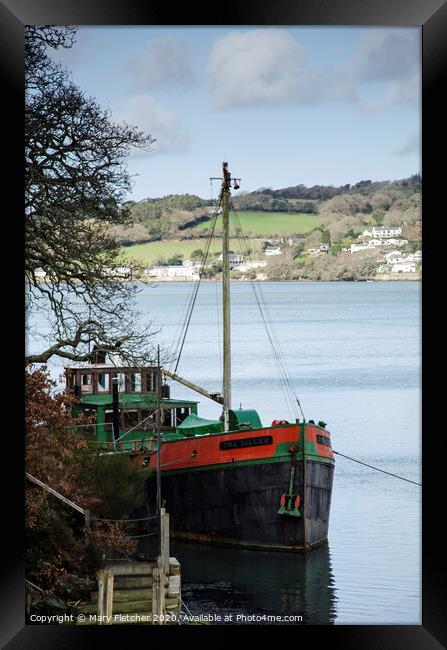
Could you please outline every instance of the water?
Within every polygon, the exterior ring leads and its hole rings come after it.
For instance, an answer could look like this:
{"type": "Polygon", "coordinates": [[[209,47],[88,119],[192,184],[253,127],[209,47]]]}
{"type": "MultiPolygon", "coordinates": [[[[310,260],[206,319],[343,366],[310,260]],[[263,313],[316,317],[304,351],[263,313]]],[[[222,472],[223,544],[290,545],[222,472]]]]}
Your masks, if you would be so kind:
{"type": "MultiPolygon", "coordinates": [[[[235,623],[237,615],[302,615],[304,623],[367,624],[421,624],[421,489],[337,456],[328,545],[302,558],[287,554],[243,551],[174,543],[171,549],[182,565],[183,599],[193,614],[232,615],[235,623]]],[[[420,374],[421,335],[419,282],[333,283],[285,283],[262,283],[262,289],[307,419],[327,421],[335,450],[415,481],[421,482],[420,449],[421,445],[420,374]]],[[[275,419],[292,418],[281,389],[266,333],[249,283],[232,283],[232,405],[257,409],[265,426],[275,419]]],[[[220,317],[220,288],[211,282],[201,285],[178,372],[212,392],[221,390],[220,317]]],[[[172,345],[191,285],[166,283],[143,289],[139,296],[140,307],[162,328],[158,341],[172,345]]],[[[218,418],[220,407],[179,385],[172,388],[175,395],[200,400],[199,413],[205,417],[218,418]]]]}

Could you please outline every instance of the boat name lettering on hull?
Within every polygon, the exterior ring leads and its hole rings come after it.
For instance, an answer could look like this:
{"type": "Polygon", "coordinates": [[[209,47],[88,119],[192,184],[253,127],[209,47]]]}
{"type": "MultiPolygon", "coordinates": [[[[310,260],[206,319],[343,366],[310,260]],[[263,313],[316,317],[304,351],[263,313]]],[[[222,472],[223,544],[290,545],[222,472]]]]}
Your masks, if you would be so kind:
{"type": "Polygon", "coordinates": [[[272,444],[273,440],[272,436],[262,436],[260,437],[256,437],[224,441],[220,443],[220,450],[229,450],[239,448],[272,444]]]}

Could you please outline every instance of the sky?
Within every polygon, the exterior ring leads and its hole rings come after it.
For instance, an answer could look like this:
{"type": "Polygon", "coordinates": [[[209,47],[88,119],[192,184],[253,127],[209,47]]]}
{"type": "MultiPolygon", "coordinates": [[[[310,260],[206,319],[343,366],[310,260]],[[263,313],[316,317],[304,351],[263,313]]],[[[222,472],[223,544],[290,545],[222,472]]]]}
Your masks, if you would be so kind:
{"type": "Polygon", "coordinates": [[[219,183],[210,184],[210,176],[221,176],[222,161],[228,161],[231,174],[242,179],[240,191],[253,191],[262,187],[277,189],[295,185],[342,185],[368,179],[375,181],[402,179],[421,171],[420,153],[421,87],[420,28],[322,27],[135,27],[79,27],[74,47],[51,54],[69,68],[73,81],[105,108],[109,108],[113,119],[137,126],[157,139],[150,152],[133,151],[127,163],[134,185],[129,199],[138,200],[179,193],[197,194],[203,198],[217,198],[219,183]]]}

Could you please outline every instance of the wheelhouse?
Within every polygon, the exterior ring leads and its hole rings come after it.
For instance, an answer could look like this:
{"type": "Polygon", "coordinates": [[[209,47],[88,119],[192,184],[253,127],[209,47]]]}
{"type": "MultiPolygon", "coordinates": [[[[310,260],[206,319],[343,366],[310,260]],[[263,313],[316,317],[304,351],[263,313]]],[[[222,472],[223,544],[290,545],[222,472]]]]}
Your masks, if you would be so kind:
{"type": "MultiPolygon", "coordinates": [[[[157,367],[139,367],[117,366],[109,364],[88,364],[65,368],[66,388],[79,399],[73,408],[73,415],[83,414],[88,416],[89,424],[82,425],[83,433],[91,443],[103,448],[139,451],[148,444],[152,446],[155,435],[157,404],[157,381],[158,371],[157,367]],[[118,394],[119,436],[114,435],[114,423],[113,385],[116,381],[118,394]]],[[[160,425],[162,435],[175,432],[178,426],[190,415],[197,415],[197,401],[170,399],[170,386],[163,382],[160,392],[160,404],[161,408],[160,425]]]]}

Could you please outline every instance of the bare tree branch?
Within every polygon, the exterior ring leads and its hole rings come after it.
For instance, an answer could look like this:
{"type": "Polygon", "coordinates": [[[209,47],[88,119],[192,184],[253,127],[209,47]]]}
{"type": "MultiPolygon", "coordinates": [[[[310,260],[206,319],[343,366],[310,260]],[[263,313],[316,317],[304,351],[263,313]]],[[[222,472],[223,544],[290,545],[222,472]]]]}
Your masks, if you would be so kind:
{"type": "Polygon", "coordinates": [[[103,109],[71,82],[68,71],[47,56],[47,48],[70,48],[75,41],[76,27],[29,26],[26,32],[25,214],[25,271],[28,307],[32,311],[50,309],[53,315],[53,344],[40,354],[28,355],[27,360],[43,362],[55,355],[83,361],[91,341],[132,358],[145,357],[150,349],[152,332],[147,323],[139,325],[140,317],[135,306],[136,286],[118,272],[120,266],[131,266],[134,271],[139,269],[137,262],[124,261],[118,241],[112,233],[112,226],[130,224],[130,211],[123,205],[131,186],[131,179],[123,162],[133,147],[148,149],[155,140],[131,125],[112,123],[109,111],[103,109]],[[41,269],[45,274],[45,282],[38,276],[41,269]],[[87,339],[85,328],[89,320],[87,339]]]}

